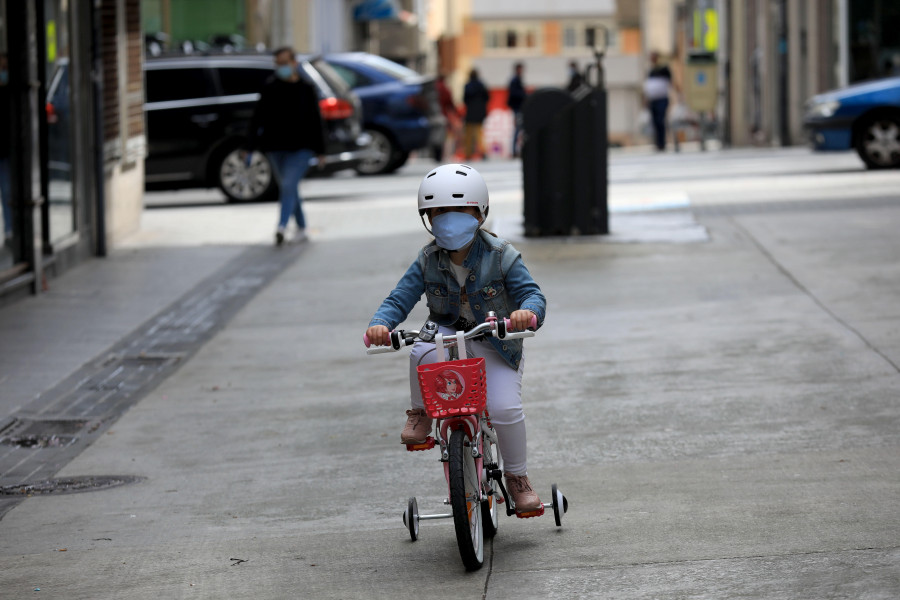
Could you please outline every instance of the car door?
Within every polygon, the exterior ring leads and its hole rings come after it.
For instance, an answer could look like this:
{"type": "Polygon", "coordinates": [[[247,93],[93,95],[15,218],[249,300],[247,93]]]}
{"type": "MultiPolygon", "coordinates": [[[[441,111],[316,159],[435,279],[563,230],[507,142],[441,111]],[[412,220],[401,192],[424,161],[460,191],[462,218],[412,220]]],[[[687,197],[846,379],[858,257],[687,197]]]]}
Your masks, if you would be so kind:
{"type": "Polygon", "coordinates": [[[320,111],[326,135],[326,153],[331,155],[359,150],[357,141],[362,131],[362,105],[358,97],[340,76],[325,61],[314,59],[301,61],[300,66],[301,75],[316,88],[320,101],[320,111]]]}
{"type": "Polygon", "coordinates": [[[201,65],[149,65],[145,70],[146,97],[145,110],[147,127],[148,155],[145,162],[145,177],[148,184],[182,181],[205,181],[205,156],[212,144],[221,137],[221,116],[219,110],[218,95],[210,69],[201,65]]]}
{"type": "Polygon", "coordinates": [[[254,65],[237,63],[221,64],[216,68],[222,95],[220,101],[220,109],[224,123],[223,127],[225,135],[229,137],[245,137],[248,133],[248,127],[264,84],[273,74],[273,65],[267,60],[264,64],[254,65]]]}

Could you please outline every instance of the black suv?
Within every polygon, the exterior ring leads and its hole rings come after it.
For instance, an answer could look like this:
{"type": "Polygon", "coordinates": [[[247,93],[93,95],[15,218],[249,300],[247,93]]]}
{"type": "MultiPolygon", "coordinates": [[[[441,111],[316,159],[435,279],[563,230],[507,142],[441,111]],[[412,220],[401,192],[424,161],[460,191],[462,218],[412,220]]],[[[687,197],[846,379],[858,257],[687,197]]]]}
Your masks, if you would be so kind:
{"type": "MultiPolygon", "coordinates": [[[[240,159],[239,152],[244,145],[250,121],[263,84],[273,73],[273,61],[270,55],[231,55],[205,55],[158,57],[147,57],[144,64],[146,99],[144,109],[146,117],[148,152],[145,162],[145,185],[147,189],[164,189],[219,186],[230,200],[250,201],[277,196],[277,184],[265,155],[256,152],[249,166],[240,159]]],[[[327,64],[315,57],[297,56],[300,74],[318,89],[322,116],[326,129],[326,163],[320,172],[328,173],[356,167],[365,156],[369,138],[361,129],[361,103],[346,84],[327,64]]]]}

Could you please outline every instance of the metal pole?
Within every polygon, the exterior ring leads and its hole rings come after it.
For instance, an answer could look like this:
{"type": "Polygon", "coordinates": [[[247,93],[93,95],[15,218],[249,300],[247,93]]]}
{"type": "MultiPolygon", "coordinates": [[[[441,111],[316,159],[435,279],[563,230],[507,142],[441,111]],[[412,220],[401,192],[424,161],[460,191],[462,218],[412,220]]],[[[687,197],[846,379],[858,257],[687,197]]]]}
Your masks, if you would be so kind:
{"type": "Polygon", "coordinates": [[[731,103],[731,69],[733,37],[731,31],[732,0],[723,0],[720,22],[724,26],[720,28],[724,35],[724,43],[720,44],[720,52],[723,56],[721,67],[722,81],[722,114],[722,122],[719,128],[723,147],[731,147],[732,140],[731,133],[732,108],[731,103]]]}
{"type": "Polygon", "coordinates": [[[96,255],[102,257],[107,256],[105,211],[105,190],[103,112],[103,87],[102,36],[101,8],[102,0],[95,0],[92,4],[92,30],[91,35],[93,100],[94,114],[94,150],[96,203],[95,207],[96,255]]]}
{"type": "Polygon", "coordinates": [[[790,145],[789,111],[788,69],[788,52],[787,0],[779,0],[778,65],[778,104],[780,145],[785,147],[790,145]]]}
{"type": "Polygon", "coordinates": [[[10,76],[12,113],[19,116],[14,120],[13,131],[14,136],[11,160],[13,202],[21,213],[20,230],[23,236],[21,248],[24,261],[30,264],[32,275],[31,290],[33,294],[41,294],[43,281],[42,210],[40,148],[42,141],[40,134],[39,86],[37,62],[40,58],[37,38],[42,32],[43,24],[38,18],[36,4],[28,2],[7,2],[6,20],[13,25],[7,29],[8,60],[10,67],[10,76]]]}

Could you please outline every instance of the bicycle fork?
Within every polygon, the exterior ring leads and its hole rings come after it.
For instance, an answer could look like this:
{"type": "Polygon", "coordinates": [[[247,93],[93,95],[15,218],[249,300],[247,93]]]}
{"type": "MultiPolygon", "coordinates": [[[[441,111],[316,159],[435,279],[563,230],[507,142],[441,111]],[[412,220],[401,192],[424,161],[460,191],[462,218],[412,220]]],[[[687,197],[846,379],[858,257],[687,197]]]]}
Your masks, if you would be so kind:
{"type": "MultiPolygon", "coordinates": [[[[471,440],[469,449],[475,462],[475,473],[485,473],[482,454],[483,432],[480,426],[480,418],[476,416],[447,418],[439,422],[435,434],[435,442],[440,448],[445,477],[448,483],[448,495],[444,502],[445,506],[450,503],[449,486],[449,453],[448,442],[451,432],[456,429],[465,428],[471,440]]],[[[415,517],[409,514],[412,505],[404,515],[404,523],[413,518],[419,521],[454,518],[452,513],[445,513],[429,515],[421,515],[417,513],[417,506],[415,517]]],[[[477,496],[471,500],[479,503],[484,501],[487,478],[479,477],[478,485],[474,486],[477,496]]],[[[492,469],[496,469],[497,465],[489,465],[492,469]]],[[[506,497],[497,501],[505,501],[506,497]]]]}

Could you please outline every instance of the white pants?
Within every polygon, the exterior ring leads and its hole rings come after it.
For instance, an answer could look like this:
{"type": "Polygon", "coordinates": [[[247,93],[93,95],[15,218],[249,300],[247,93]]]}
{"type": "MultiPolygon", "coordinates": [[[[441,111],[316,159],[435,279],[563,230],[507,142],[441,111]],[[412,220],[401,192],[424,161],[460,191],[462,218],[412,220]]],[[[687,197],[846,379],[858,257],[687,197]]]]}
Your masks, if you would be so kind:
{"type": "MultiPolygon", "coordinates": [[[[486,401],[491,420],[497,433],[500,450],[504,460],[506,472],[516,475],[523,475],[527,474],[526,461],[527,449],[525,418],[521,399],[524,356],[520,362],[518,370],[513,369],[487,341],[467,341],[466,346],[469,357],[484,358],[487,382],[486,401]]],[[[418,382],[416,367],[422,364],[430,364],[436,361],[435,345],[417,341],[410,352],[410,376],[411,408],[416,409],[424,409],[424,404],[418,382]]],[[[440,332],[446,336],[455,333],[451,328],[441,327],[440,332]]]]}

